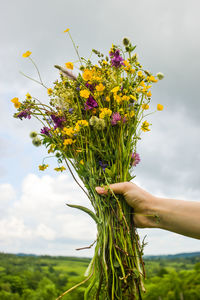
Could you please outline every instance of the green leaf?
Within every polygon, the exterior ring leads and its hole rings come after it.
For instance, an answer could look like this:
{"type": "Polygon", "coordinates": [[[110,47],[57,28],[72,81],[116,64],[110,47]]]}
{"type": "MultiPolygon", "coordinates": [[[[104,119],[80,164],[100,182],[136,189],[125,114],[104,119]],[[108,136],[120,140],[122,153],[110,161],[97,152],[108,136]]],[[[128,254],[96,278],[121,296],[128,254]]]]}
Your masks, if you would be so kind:
{"type": "Polygon", "coordinates": [[[79,210],[83,211],[92,217],[97,224],[100,224],[100,221],[96,215],[89,209],[85,207],[77,205],[67,204],[66,205],[70,207],[79,209],[79,210]]]}

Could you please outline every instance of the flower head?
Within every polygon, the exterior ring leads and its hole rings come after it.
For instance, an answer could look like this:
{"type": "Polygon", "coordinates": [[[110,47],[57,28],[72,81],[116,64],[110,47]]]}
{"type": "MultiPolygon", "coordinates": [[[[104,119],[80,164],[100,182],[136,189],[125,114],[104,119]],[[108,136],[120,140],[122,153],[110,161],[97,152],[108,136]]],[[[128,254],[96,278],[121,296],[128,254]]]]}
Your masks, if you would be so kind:
{"type": "Polygon", "coordinates": [[[107,116],[110,117],[112,113],[112,111],[110,109],[106,108],[100,108],[101,112],[99,115],[99,118],[103,119],[104,118],[107,116]]]}
{"type": "Polygon", "coordinates": [[[133,166],[137,166],[135,165],[139,164],[140,160],[141,160],[139,154],[135,152],[133,152],[131,156],[131,165],[133,166]]]}
{"type": "Polygon", "coordinates": [[[114,113],[112,114],[111,123],[114,127],[115,124],[116,126],[118,122],[121,121],[121,114],[120,116],[119,112],[114,113]]]}
{"type": "Polygon", "coordinates": [[[31,137],[29,138],[33,138],[37,137],[37,132],[32,131],[32,133],[31,131],[29,136],[31,137]]]}
{"type": "Polygon", "coordinates": [[[90,81],[92,78],[92,71],[88,69],[85,69],[82,76],[85,81],[90,81]]]}
{"type": "Polygon", "coordinates": [[[63,166],[56,168],[53,169],[58,172],[62,172],[67,169],[63,166]]]}
{"type": "Polygon", "coordinates": [[[49,165],[48,165],[42,164],[44,165],[39,165],[39,167],[38,167],[40,171],[44,171],[47,167],[48,168],[49,165]]]}
{"type": "Polygon", "coordinates": [[[26,95],[26,99],[30,100],[32,97],[28,92],[26,95]]]}
{"type": "Polygon", "coordinates": [[[102,161],[99,161],[99,164],[102,168],[105,173],[105,169],[108,165],[108,164],[102,161]]]}
{"type": "Polygon", "coordinates": [[[25,118],[31,119],[31,113],[29,108],[25,109],[25,110],[20,112],[20,113],[16,116],[22,120],[23,118],[27,119],[25,118]]]}
{"type": "Polygon", "coordinates": [[[28,57],[32,54],[32,52],[28,51],[27,51],[21,55],[25,58],[28,57]]]}
{"type": "Polygon", "coordinates": [[[48,95],[51,95],[53,92],[54,91],[50,88],[48,88],[47,91],[48,95]]]}
{"type": "Polygon", "coordinates": [[[47,136],[51,135],[49,133],[50,129],[51,128],[49,128],[45,126],[45,127],[42,128],[40,132],[40,133],[45,135],[47,136]]]}
{"type": "Polygon", "coordinates": [[[162,106],[164,105],[158,104],[157,105],[157,109],[158,111],[162,111],[164,107],[162,106]]]}
{"type": "Polygon", "coordinates": [[[64,33],[69,32],[69,28],[67,28],[64,32],[64,33]]]}
{"type": "Polygon", "coordinates": [[[33,138],[32,142],[34,146],[39,147],[41,145],[41,141],[38,137],[34,137],[36,138],[33,138]]]}
{"type": "Polygon", "coordinates": [[[159,80],[162,80],[164,78],[164,74],[160,72],[159,71],[156,75],[159,80]]]}
{"type": "Polygon", "coordinates": [[[92,96],[90,95],[85,104],[85,108],[86,110],[90,110],[96,107],[98,107],[98,104],[92,96]]]}
{"type": "Polygon", "coordinates": [[[120,51],[121,50],[117,49],[113,52],[112,50],[109,55],[110,55],[111,59],[111,65],[117,68],[122,67],[120,66],[124,65],[124,61],[123,63],[124,59],[120,56],[120,51]]]}
{"type": "Polygon", "coordinates": [[[19,108],[21,105],[21,103],[20,103],[18,98],[16,97],[12,99],[11,102],[14,103],[15,108],[19,108]]]}
{"type": "Polygon", "coordinates": [[[142,131],[147,132],[145,131],[150,131],[149,126],[150,124],[146,121],[145,120],[142,124],[141,129],[142,131]]]}
{"type": "Polygon", "coordinates": [[[65,64],[66,68],[69,69],[73,70],[73,63],[72,62],[68,62],[66,63],[65,64]]]}
{"type": "Polygon", "coordinates": [[[80,91],[80,96],[84,98],[88,99],[88,98],[90,94],[91,93],[87,90],[85,89],[80,91]]]}
{"type": "Polygon", "coordinates": [[[62,117],[59,117],[53,114],[51,116],[52,121],[53,119],[54,125],[55,123],[54,129],[58,128],[62,128],[63,126],[63,122],[66,120],[62,117]]]}

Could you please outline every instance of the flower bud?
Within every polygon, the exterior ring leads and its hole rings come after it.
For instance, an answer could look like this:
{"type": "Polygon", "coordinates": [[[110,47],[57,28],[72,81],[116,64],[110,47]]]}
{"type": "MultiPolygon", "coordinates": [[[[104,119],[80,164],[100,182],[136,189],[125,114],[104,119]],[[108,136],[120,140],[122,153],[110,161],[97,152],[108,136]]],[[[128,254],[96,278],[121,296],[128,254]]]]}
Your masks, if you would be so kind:
{"type": "Polygon", "coordinates": [[[162,80],[164,78],[164,74],[160,72],[159,71],[156,75],[159,80],[162,80]]]}
{"type": "Polygon", "coordinates": [[[41,141],[38,137],[34,137],[36,138],[33,138],[32,142],[34,146],[39,147],[41,145],[41,141]]]}
{"type": "Polygon", "coordinates": [[[129,39],[125,37],[123,40],[123,42],[124,46],[128,46],[130,43],[129,39]]]}
{"type": "Polygon", "coordinates": [[[29,138],[33,138],[32,139],[36,137],[37,137],[37,132],[33,131],[31,132],[30,132],[29,136],[31,137],[29,138]]]}

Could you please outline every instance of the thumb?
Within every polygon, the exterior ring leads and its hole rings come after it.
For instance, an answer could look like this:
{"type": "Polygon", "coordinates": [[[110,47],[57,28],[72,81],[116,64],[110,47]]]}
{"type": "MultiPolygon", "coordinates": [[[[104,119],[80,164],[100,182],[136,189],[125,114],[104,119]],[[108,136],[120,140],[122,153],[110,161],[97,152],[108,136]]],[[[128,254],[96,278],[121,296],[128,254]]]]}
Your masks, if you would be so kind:
{"type": "Polygon", "coordinates": [[[120,182],[122,183],[118,183],[110,184],[109,186],[109,190],[107,186],[101,187],[97,187],[95,188],[97,192],[97,193],[102,194],[103,194],[107,195],[109,191],[110,188],[114,193],[119,194],[124,194],[127,190],[128,189],[130,188],[130,184],[132,183],[126,182],[120,182]]]}

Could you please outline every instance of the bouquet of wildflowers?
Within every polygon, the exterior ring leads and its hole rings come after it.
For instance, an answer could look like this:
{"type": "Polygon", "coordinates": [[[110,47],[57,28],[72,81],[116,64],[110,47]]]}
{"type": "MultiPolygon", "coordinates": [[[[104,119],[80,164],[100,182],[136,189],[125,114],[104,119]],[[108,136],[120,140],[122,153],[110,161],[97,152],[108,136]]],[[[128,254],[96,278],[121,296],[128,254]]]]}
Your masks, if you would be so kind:
{"type": "MultiPolygon", "coordinates": [[[[40,133],[32,132],[31,135],[33,144],[37,146],[43,144],[47,149],[49,154],[55,156],[58,161],[58,167],[54,170],[62,172],[67,167],[75,180],[79,184],[74,174],[74,170],[83,182],[85,188],[81,187],[89,199],[94,209],[93,212],[86,207],[69,204],[70,207],[79,209],[89,214],[97,224],[97,237],[94,255],[87,270],[86,279],[81,284],[88,281],[88,285],[85,291],[84,299],[100,299],[104,300],[129,299],[142,299],[142,292],[144,288],[143,281],[145,272],[142,257],[143,247],[140,243],[138,234],[134,225],[134,211],[121,196],[116,196],[109,187],[109,183],[129,181],[135,177],[134,170],[140,159],[137,149],[137,143],[140,138],[141,133],[150,131],[150,125],[146,119],[147,113],[151,99],[151,85],[163,77],[162,72],[154,76],[149,72],[143,69],[138,60],[135,48],[128,39],[124,38],[122,47],[113,45],[107,57],[93,48],[92,53],[97,56],[98,63],[94,64],[88,59],[80,57],[77,48],[74,43],[68,28],[66,31],[74,44],[79,60],[79,72],[76,77],[72,72],[75,65],[71,62],[66,62],[65,67],[55,66],[60,72],[60,79],[55,81],[53,88],[49,88],[44,85],[37,67],[31,57],[32,52],[28,51],[22,55],[29,58],[38,70],[39,80],[35,80],[46,88],[50,99],[48,104],[39,101],[28,93],[25,100],[20,102],[18,98],[11,99],[18,111],[13,115],[19,119],[35,117],[43,124],[40,133]],[[103,197],[97,194],[95,190],[96,186],[106,186],[109,190],[108,196],[103,197]]],[[[43,162],[39,167],[42,172],[49,166],[43,162]]],[[[162,110],[163,106],[159,103],[156,110],[162,110]]],[[[74,286],[59,297],[60,298],[74,288],[74,286]]]]}

